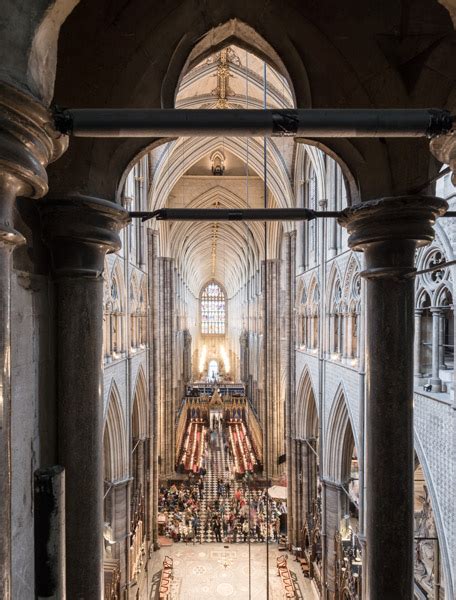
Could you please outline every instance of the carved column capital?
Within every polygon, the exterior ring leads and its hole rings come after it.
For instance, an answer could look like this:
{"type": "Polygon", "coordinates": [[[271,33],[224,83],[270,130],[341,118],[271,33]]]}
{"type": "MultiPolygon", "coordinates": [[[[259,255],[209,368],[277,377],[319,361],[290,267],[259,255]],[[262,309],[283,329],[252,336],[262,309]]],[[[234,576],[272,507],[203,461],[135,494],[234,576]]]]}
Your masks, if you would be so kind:
{"type": "Polygon", "coordinates": [[[103,271],[105,254],[117,251],[121,246],[119,232],[130,220],[128,213],[123,207],[106,200],[79,195],[61,199],[47,199],[40,203],[40,209],[43,226],[43,233],[45,241],[51,250],[53,272],[56,277],[99,277],[103,271]]]}
{"type": "Polygon", "coordinates": [[[452,182],[456,187],[456,131],[453,131],[446,135],[440,135],[432,139],[430,143],[430,151],[439,161],[445,164],[448,164],[452,172],[452,182]]]}
{"type": "Polygon", "coordinates": [[[39,198],[47,193],[48,185],[46,165],[57,159],[67,148],[68,138],[55,130],[50,112],[32,97],[5,83],[0,83],[0,243],[16,246],[24,242],[23,236],[12,227],[12,212],[16,196],[24,196],[39,198]]]}
{"type": "Polygon", "coordinates": [[[349,235],[348,243],[351,249],[365,252],[367,269],[362,275],[369,278],[388,277],[406,277],[416,270],[409,261],[416,248],[429,243],[434,239],[434,226],[436,218],[444,214],[448,208],[447,202],[437,197],[423,196],[400,196],[396,197],[388,197],[365,202],[346,208],[338,219],[339,224],[347,228],[349,235]]]}
{"type": "Polygon", "coordinates": [[[338,218],[339,224],[347,228],[349,235],[348,244],[353,250],[362,251],[369,245],[376,242],[410,239],[415,241],[420,245],[424,245],[432,241],[434,237],[433,226],[437,217],[443,215],[448,208],[447,202],[437,197],[425,196],[400,196],[382,198],[357,204],[344,210],[342,216],[338,218]]]}

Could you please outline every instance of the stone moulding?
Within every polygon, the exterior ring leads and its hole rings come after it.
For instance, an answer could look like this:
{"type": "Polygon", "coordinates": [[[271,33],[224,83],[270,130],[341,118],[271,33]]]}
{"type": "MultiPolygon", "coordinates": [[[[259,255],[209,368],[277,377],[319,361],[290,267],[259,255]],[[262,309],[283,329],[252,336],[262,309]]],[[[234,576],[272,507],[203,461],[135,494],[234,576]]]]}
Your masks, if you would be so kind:
{"type": "Polygon", "coordinates": [[[25,186],[19,193],[34,198],[40,198],[48,192],[48,181],[46,171],[46,166],[61,156],[67,148],[69,138],[54,129],[52,114],[41,104],[31,96],[5,83],[0,83],[0,172],[6,172],[13,176],[25,186]]]}

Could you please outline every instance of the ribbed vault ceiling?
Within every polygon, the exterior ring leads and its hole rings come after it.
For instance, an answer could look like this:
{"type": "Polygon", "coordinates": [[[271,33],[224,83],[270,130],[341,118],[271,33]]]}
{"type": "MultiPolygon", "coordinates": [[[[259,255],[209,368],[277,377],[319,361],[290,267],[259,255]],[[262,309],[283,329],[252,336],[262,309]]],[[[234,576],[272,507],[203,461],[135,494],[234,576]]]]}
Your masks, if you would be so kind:
{"type": "MultiPolygon", "coordinates": [[[[212,138],[181,138],[157,150],[157,166],[150,196],[150,209],[163,207],[224,208],[263,207],[266,194],[268,207],[293,205],[293,194],[289,175],[278,145],[269,139],[265,147],[261,138],[212,138]],[[245,176],[231,176],[228,168],[223,176],[214,176],[210,169],[210,160],[215,152],[236,157],[236,162],[245,165],[245,176]],[[266,159],[266,186],[265,181],[265,155],[266,159]]],[[[179,269],[196,298],[205,284],[212,279],[219,280],[231,298],[258,271],[265,256],[265,223],[160,222],[160,254],[175,258],[179,269]]],[[[238,47],[232,46],[211,56],[190,70],[182,79],[176,98],[176,108],[254,108],[293,107],[293,96],[284,78],[252,54],[238,47]]],[[[277,257],[279,251],[281,224],[267,224],[267,258],[277,257]]]]}

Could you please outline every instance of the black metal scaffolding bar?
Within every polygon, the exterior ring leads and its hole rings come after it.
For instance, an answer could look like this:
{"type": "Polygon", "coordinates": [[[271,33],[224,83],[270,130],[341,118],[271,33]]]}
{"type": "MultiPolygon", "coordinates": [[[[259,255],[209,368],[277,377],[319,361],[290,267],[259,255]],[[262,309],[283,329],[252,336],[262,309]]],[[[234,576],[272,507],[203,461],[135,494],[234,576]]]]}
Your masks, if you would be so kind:
{"type": "MultiPolygon", "coordinates": [[[[143,222],[151,219],[173,221],[263,221],[309,221],[318,218],[339,218],[343,213],[339,211],[316,211],[311,209],[301,208],[275,208],[243,209],[231,208],[227,209],[209,208],[198,209],[188,208],[179,209],[167,208],[164,208],[153,211],[133,211],[129,212],[130,218],[140,218],[143,222]]],[[[440,217],[456,217],[456,212],[452,211],[448,211],[440,217]]]]}
{"type": "Polygon", "coordinates": [[[450,132],[455,120],[448,111],[440,109],[276,109],[266,110],[244,109],[237,110],[185,109],[141,109],[121,108],[117,109],[54,109],[55,128],[63,133],[80,137],[123,138],[137,137],[143,138],[190,136],[194,137],[217,136],[247,137],[258,136],[286,136],[328,138],[342,137],[346,138],[363,137],[432,137],[450,132]]]}
{"type": "Polygon", "coordinates": [[[144,211],[133,211],[129,213],[130,217],[135,218],[140,218],[144,221],[154,218],[158,220],[187,221],[210,221],[212,222],[221,221],[296,221],[303,220],[308,221],[317,218],[331,217],[336,218],[342,214],[337,211],[315,211],[310,209],[300,208],[292,208],[232,209],[216,209],[212,208],[194,209],[182,209],[164,208],[152,212],[144,211]]]}

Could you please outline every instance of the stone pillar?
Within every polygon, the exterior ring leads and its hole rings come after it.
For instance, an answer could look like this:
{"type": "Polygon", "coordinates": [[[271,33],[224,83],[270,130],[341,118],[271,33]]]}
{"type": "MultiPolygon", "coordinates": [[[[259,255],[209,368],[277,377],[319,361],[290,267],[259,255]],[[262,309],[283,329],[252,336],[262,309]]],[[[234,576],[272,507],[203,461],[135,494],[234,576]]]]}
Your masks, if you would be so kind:
{"type": "Polygon", "coordinates": [[[445,352],[444,348],[445,340],[445,313],[443,309],[440,314],[439,335],[439,369],[445,370],[446,368],[444,357],[445,357],[445,352]]]}
{"type": "Polygon", "coordinates": [[[352,249],[364,252],[366,269],[362,274],[366,279],[366,444],[366,521],[367,555],[365,595],[370,600],[413,600],[413,481],[414,459],[413,428],[413,390],[414,262],[416,247],[431,242],[434,237],[433,225],[437,216],[443,214],[448,204],[439,198],[406,196],[365,202],[346,209],[338,222],[349,230],[349,245],[352,249]]]}
{"type": "Polygon", "coordinates": [[[440,358],[440,327],[442,311],[437,308],[431,308],[432,320],[432,375],[429,383],[432,385],[432,392],[441,392],[442,386],[442,382],[439,376],[440,358]]]}
{"type": "Polygon", "coordinates": [[[355,358],[355,354],[353,351],[353,322],[355,315],[350,311],[347,315],[347,339],[346,343],[347,351],[347,358],[355,358]]]}
{"type": "MultiPolygon", "coordinates": [[[[133,482],[136,488],[141,487],[141,495],[145,501],[145,447],[145,438],[140,438],[137,443],[137,480],[133,482]]],[[[137,491],[134,488],[133,492],[137,491]]]]}
{"type": "Polygon", "coordinates": [[[58,461],[66,469],[66,523],[67,597],[80,600],[99,599],[103,594],[103,554],[102,550],[103,504],[103,422],[102,375],[103,275],[105,254],[119,249],[121,244],[118,232],[128,221],[128,214],[123,208],[105,200],[80,196],[63,200],[47,200],[40,205],[45,239],[51,251],[53,273],[56,283],[57,330],[56,335],[58,422],[58,461]]]}
{"type": "Polygon", "coordinates": [[[296,354],[295,350],[296,344],[295,310],[296,288],[295,264],[296,256],[296,231],[284,234],[285,246],[285,268],[286,272],[285,293],[286,310],[285,315],[285,329],[283,339],[284,348],[286,355],[286,368],[287,378],[285,403],[286,407],[286,454],[288,506],[292,509],[288,511],[287,523],[288,542],[293,545],[297,545],[298,535],[296,510],[297,512],[296,493],[298,484],[297,480],[296,427],[296,354]]]}
{"type": "MultiPolygon", "coordinates": [[[[301,441],[301,502],[300,504],[301,508],[301,529],[303,528],[307,518],[307,514],[312,510],[309,494],[309,469],[308,462],[310,450],[306,441],[301,441]]],[[[301,533],[301,543],[304,544],[304,539],[301,533]]]]}
{"type": "Polygon", "coordinates": [[[415,377],[417,380],[421,378],[422,374],[421,369],[421,347],[422,343],[421,330],[421,324],[423,309],[415,309],[415,325],[414,348],[414,367],[415,377]]]}
{"type": "Polygon", "coordinates": [[[158,343],[158,371],[159,375],[157,394],[157,400],[159,415],[159,440],[160,474],[164,477],[169,477],[173,475],[175,470],[175,434],[176,394],[174,385],[175,375],[175,360],[174,356],[175,348],[174,323],[175,308],[174,287],[174,259],[166,257],[158,257],[158,297],[159,317],[157,325],[158,343]]]}
{"type": "Polygon", "coordinates": [[[148,329],[149,357],[149,393],[152,400],[150,404],[150,429],[151,433],[150,454],[150,478],[151,482],[150,489],[149,521],[151,529],[149,533],[154,549],[158,549],[158,527],[157,523],[159,490],[159,448],[158,444],[159,408],[158,402],[159,398],[158,348],[159,324],[158,273],[158,233],[147,228],[148,264],[148,288],[149,310],[148,329]]]}
{"type": "Polygon", "coordinates": [[[0,598],[8,600],[15,595],[11,588],[11,425],[10,304],[11,296],[10,277],[12,265],[12,254],[14,249],[25,242],[25,238],[13,226],[14,204],[17,196],[26,196],[32,198],[39,198],[47,192],[47,175],[45,169],[46,165],[59,157],[66,148],[67,138],[56,133],[51,125],[52,117],[45,108],[31,97],[2,82],[0,88],[0,532],[0,598]]]}
{"type": "Polygon", "coordinates": [[[263,343],[264,376],[265,412],[262,421],[264,428],[264,453],[265,475],[272,479],[277,478],[279,474],[277,459],[283,452],[284,428],[284,412],[280,397],[280,367],[281,363],[280,330],[280,261],[276,259],[269,259],[262,262],[265,271],[263,295],[264,328],[263,343]]]}
{"type": "Polygon", "coordinates": [[[336,341],[336,326],[337,328],[336,318],[335,314],[330,314],[329,317],[329,345],[330,357],[337,352],[336,341]]]}

